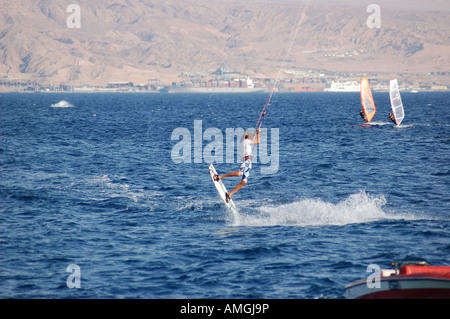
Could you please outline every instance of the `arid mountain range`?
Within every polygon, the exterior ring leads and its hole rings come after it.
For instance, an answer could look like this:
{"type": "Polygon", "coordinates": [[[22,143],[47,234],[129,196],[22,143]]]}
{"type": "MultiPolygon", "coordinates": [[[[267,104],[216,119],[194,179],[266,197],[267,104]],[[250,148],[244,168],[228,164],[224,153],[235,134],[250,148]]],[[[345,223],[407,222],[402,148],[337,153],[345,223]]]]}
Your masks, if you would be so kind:
{"type": "Polygon", "coordinates": [[[28,80],[46,84],[54,83],[104,85],[108,82],[127,81],[141,84],[155,78],[165,81],[179,81],[181,73],[211,74],[227,61],[233,71],[258,77],[276,77],[280,69],[299,70],[314,70],[333,73],[370,73],[382,77],[394,76],[411,80],[427,80],[449,85],[450,59],[450,8],[447,2],[437,0],[421,1],[399,1],[393,7],[386,4],[394,1],[380,1],[380,28],[370,28],[366,22],[373,13],[366,11],[368,5],[377,1],[332,1],[244,0],[240,1],[210,0],[111,0],[0,0],[0,80],[28,80]],[[79,6],[79,27],[69,27],[76,11],[66,10],[73,2],[79,6]]]}

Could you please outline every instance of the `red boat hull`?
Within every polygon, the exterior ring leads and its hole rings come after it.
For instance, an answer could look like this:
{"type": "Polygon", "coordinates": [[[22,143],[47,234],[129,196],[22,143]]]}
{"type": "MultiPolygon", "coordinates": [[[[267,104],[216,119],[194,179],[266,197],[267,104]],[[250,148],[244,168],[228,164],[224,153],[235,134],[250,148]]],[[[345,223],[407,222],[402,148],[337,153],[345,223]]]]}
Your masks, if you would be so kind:
{"type": "Polygon", "coordinates": [[[450,299],[450,289],[440,289],[429,288],[425,289],[410,289],[406,290],[384,291],[376,292],[361,296],[355,299],[450,299]]]}
{"type": "Polygon", "coordinates": [[[398,272],[392,270],[390,275],[383,276],[379,279],[378,286],[374,287],[373,283],[369,284],[364,280],[360,280],[352,283],[346,286],[346,297],[352,299],[450,299],[450,267],[446,267],[423,265],[407,265],[400,267],[398,272]]]}

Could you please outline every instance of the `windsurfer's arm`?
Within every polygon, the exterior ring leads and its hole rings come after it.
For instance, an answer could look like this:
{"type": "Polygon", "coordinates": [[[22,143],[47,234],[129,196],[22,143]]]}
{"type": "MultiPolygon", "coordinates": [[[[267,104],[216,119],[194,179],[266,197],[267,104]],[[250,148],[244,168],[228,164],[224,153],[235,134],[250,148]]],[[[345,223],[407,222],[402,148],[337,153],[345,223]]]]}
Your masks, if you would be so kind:
{"type": "Polygon", "coordinates": [[[260,129],[257,129],[256,132],[256,138],[254,138],[252,143],[255,144],[259,144],[260,142],[260,129]]]}

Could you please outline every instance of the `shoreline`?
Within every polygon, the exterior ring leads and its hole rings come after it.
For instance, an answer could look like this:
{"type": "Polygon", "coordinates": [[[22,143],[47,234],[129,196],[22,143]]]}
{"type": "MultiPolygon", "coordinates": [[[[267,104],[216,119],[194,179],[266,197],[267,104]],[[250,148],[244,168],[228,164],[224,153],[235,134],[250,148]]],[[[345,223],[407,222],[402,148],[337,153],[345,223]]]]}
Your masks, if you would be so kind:
{"type": "MultiPolygon", "coordinates": [[[[189,95],[204,94],[265,94],[270,93],[270,91],[246,92],[171,92],[149,91],[122,91],[118,90],[114,91],[94,90],[78,91],[37,91],[15,90],[4,91],[0,90],[0,94],[8,94],[12,93],[25,94],[92,94],[152,94],[175,95],[184,94],[189,95]]],[[[273,93],[282,94],[288,94],[311,93],[327,93],[331,94],[340,93],[355,93],[359,94],[361,92],[351,91],[327,91],[323,90],[307,91],[303,91],[285,90],[283,91],[276,91],[273,93]]],[[[442,92],[450,92],[450,89],[444,90],[428,90],[424,89],[416,91],[406,90],[400,91],[403,93],[410,93],[415,94],[419,93],[442,92]]],[[[375,93],[387,93],[390,91],[378,90],[371,90],[375,93]]]]}

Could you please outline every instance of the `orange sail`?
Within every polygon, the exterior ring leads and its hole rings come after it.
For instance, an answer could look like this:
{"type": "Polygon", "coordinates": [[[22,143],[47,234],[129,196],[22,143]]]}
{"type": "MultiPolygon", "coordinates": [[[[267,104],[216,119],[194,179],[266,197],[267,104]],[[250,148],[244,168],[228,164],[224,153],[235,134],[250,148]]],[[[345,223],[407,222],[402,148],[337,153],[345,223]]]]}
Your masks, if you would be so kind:
{"type": "Polygon", "coordinates": [[[366,122],[370,122],[375,114],[376,113],[376,109],[372,94],[369,83],[369,80],[366,78],[362,78],[360,88],[361,100],[363,111],[365,116],[365,120],[366,122]]]}

